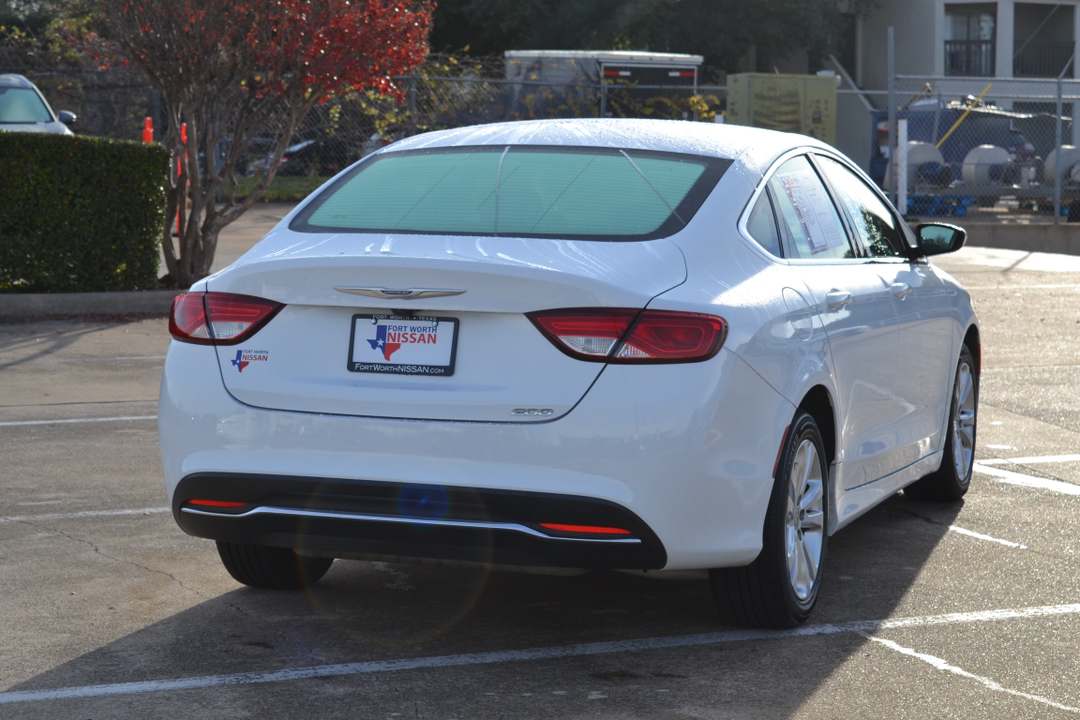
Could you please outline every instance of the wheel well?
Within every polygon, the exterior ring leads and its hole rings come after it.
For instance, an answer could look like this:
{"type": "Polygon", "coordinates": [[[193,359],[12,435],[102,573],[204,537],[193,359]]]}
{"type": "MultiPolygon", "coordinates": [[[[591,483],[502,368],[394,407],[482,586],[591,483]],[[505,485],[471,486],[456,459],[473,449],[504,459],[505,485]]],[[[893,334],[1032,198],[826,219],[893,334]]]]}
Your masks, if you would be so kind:
{"type": "Polygon", "coordinates": [[[824,387],[819,385],[811,389],[804,397],[798,408],[812,416],[817,424],[820,432],[828,464],[831,465],[835,461],[836,447],[836,429],[834,409],[829,393],[824,387]]]}

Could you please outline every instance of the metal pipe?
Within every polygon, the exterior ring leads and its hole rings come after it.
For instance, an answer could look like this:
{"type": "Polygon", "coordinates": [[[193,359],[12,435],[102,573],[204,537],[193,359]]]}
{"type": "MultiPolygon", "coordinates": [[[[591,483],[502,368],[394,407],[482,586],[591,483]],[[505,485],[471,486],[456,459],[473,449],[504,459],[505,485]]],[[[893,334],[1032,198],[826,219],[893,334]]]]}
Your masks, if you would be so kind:
{"type": "Polygon", "coordinates": [[[992,82],[986,86],[986,87],[949,130],[935,146],[940,149],[942,145],[979,103],[992,86],[992,82]]]}
{"type": "Polygon", "coordinates": [[[894,204],[898,202],[898,197],[896,191],[896,144],[895,140],[896,124],[895,77],[895,59],[894,26],[889,26],[887,30],[887,64],[888,86],[888,119],[889,175],[886,179],[888,184],[890,199],[894,204]]]}

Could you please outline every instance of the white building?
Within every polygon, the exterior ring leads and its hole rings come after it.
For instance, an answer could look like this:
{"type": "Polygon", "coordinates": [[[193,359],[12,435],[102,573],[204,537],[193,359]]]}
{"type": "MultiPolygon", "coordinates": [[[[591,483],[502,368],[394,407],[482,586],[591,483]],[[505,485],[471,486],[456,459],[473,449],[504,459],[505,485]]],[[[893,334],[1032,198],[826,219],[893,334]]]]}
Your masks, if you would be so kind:
{"type": "Polygon", "coordinates": [[[953,88],[969,95],[972,88],[993,84],[992,93],[1006,100],[1011,95],[1053,94],[1054,88],[1047,82],[1063,73],[1066,80],[1076,78],[1075,60],[1076,40],[1080,35],[1080,0],[1046,0],[979,2],[968,0],[884,0],[869,17],[857,21],[855,31],[855,68],[848,68],[856,84],[864,90],[885,90],[888,86],[887,27],[894,27],[895,69],[898,75],[940,78],[941,92],[951,93],[953,88]]]}

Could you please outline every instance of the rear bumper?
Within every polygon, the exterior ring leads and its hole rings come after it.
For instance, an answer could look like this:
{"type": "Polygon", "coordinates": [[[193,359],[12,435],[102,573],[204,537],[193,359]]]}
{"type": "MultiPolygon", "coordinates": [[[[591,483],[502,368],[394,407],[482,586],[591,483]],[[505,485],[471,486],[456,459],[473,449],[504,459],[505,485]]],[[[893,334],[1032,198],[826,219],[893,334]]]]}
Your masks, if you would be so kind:
{"type": "MultiPolygon", "coordinates": [[[[759,554],[777,450],[794,409],[739,358],[724,351],[710,362],[670,366],[610,366],[574,411],[556,421],[525,423],[469,423],[340,416],[258,409],[240,403],[223,389],[214,349],[174,341],[167,356],[159,404],[159,434],[166,489],[181,526],[197,535],[224,537],[202,529],[177,508],[195,496],[185,485],[197,477],[256,477],[308,483],[376,483],[387,487],[434,486],[476,493],[490,517],[525,525],[536,516],[493,513],[494,497],[565,498],[564,507],[593,502],[619,507],[646,526],[634,537],[645,538],[645,529],[656,536],[667,571],[745,565],[759,554]]],[[[430,557],[440,543],[461,547],[495,547],[532,557],[529,563],[636,568],[653,567],[654,554],[639,555],[611,543],[602,555],[590,542],[574,541],[573,561],[562,557],[564,541],[531,537],[520,530],[497,527],[441,528],[438,541],[427,540],[434,530],[426,530],[415,552],[405,552],[404,542],[417,535],[419,522],[391,529],[384,519],[284,516],[266,517],[276,513],[258,512],[245,519],[210,517],[215,533],[237,526],[236,539],[259,537],[264,544],[301,546],[296,538],[318,529],[317,542],[336,543],[351,536],[399,543],[398,551],[377,554],[430,557]]],[[[268,507],[284,507],[276,499],[264,501],[268,507]]],[[[314,510],[326,510],[321,497],[314,510]]],[[[599,522],[592,514],[582,524],[599,522]]],[[[363,505],[357,515],[371,514],[363,505]]],[[[503,559],[497,564],[521,564],[503,559]]]]}
{"type": "Polygon", "coordinates": [[[336,479],[228,473],[199,473],[181,479],[173,496],[173,516],[184,531],[194,536],[240,543],[280,546],[327,554],[369,554],[477,562],[509,565],[575,568],[660,569],[668,562],[663,544],[646,523],[624,507],[603,500],[555,494],[336,479]],[[541,523],[623,529],[621,534],[558,531],[543,527],[541,523]],[[243,507],[229,508],[190,504],[190,499],[246,503],[243,507]]]}

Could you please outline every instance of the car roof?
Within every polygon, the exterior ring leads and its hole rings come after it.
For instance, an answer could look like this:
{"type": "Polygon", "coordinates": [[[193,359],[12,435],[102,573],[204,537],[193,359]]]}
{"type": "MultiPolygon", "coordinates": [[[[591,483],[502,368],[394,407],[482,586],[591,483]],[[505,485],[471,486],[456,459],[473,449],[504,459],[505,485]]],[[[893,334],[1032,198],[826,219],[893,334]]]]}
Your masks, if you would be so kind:
{"type": "Polygon", "coordinates": [[[593,118],[522,121],[471,126],[427,133],[402,140],[381,150],[380,154],[402,151],[469,146],[500,145],[519,145],[577,147],[599,147],[668,152],[737,160],[749,169],[763,172],[780,155],[794,148],[805,147],[830,148],[822,142],[808,136],[734,125],[671,120],[593,118]]]}
{"type": "Polygon", "coordinates": [[[9,87],[34,88],[34,84],[23,75],[11,73],[0,74],[0,86],[9,87]]]}

